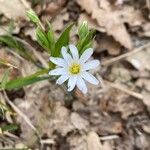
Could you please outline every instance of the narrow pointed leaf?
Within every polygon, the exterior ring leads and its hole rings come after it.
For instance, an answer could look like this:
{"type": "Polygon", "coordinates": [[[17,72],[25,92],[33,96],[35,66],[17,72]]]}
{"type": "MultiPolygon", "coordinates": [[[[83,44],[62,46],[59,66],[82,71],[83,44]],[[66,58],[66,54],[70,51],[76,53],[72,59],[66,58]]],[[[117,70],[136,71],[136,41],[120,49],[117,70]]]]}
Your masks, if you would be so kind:
{"type": "Polygon", "coordinates": [[[70,31],[72,28],[74,24],[75,23],[73,23],[69,25],[61,34],[55,45],[55,51],[52,51],[52,56],[56,57],[60,56],[61,47],[63,46],[67,46],[69,44],[70,38],[70,31]]]}
{"type": "Polygon", "coordinates": [[[44,69],[36,73],[26,77],[20,77],[16,79],[12,80],[11,80],[8,82],[7,83],[5,86],[5,89],[9,90],[22,88],[23,87],[37,82],[40,81],[44,80],[49,79],[49,76],[40,76],[46,73],[47,75],[48,70],[46,69],[44,69]]]}
{"type": "Polygon", "coordinates": [[[1,81],[0,87],[3,89],[5,89],[5,86],[8,80],[9,72],[11,70],[7,69],[4,73],[4,74],[1,81]]]}
{"type": "Polygon", "coordinates": [[[36,31],[36,35],[38,43],[45,49],[49,51],[49,46],[50,48],[49,42],[47,38],[47,35],[46,34],[41,28],[37,27],[36,31]]]}
{"type": "Polygon", "coordinates": [[[1,35],[0,38],[0,43],[6,44],[8,47],[13,48],[13,50],[15,50],[18,54],[26,59],[31,61],[34,62],[35,62],[35,59],[32,54],[29,50],[25,48],[24,44],[15,37],[11,35],[1,35]]]}

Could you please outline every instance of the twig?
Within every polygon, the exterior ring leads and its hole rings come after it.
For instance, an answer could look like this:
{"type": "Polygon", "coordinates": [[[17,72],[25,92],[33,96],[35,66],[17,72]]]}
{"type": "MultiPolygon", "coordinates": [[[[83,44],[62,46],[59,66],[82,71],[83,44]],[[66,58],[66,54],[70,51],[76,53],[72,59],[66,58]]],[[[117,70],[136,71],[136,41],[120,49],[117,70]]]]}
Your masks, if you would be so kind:
{"type": "Polygon", "coordinates": [[[132,91],[125,88],[123,88],[123,86],[113,83],[110,82],[105,80],[104,82],[108,85],[112,87],[122,91],[138,99],[143,100],[143,96],[140,94],[132,91]]]}
{"type": "Polygon", "coordinates": [[[119,136],[117,135],[110,135],[108,136],[100,137],[100,140],[110,140],[119,138],[119,136]]]}
{"type": "Polygon", "coordinates": [[[115,83],[114,83],[104,80],[103,81],[99,74],[96,75],[101,84],[102,88],[106,87],[105,86],[106,83],[107,85],[119,90],[123,91],[123,92],[127,93],[127,94],[137,98],[143,100],[143,96],[140,94],[132,91],[125,88],[121,85],[119,85],[115,83]]]}
{"type": "Polygon", "coordinates": [[[55,144],[55,141],[52,139],[43,139],[39,142],[41,142],[41,145],[48,144],[55,144]]]}
{"type": "Polygon", "coordinates": [[[20,115],[31,128],[33,130],[34,130],[40,140],[40,136],[38,131],[37,130],[32,124],[29,118],[22,112],[21,111],[21,110],[10,101],[5,91],[3,91],[3,94],[7,103],[14,109],[14,111],[20,115]]]}
{"type": "Polygon", "coordinates": [[[30,5],[28,4],[26,0],[21,0],[19,1],[23,4],[26,9],[30,9],[30,5]]]}
{"type": "Polygon", "coordinates": [[[134,50],[125,54],[123,54],[117,57],[115,57],[109,60],[103,61],[101,64],[104,66],[111,65],[113,63],[126,58],[127,57],[128,57],[138,52],[139,52],[148,47],[150,47],[150,43],[146,44],[138,48],[132,49],[134,50]]]}
{"type": "Polygon", "coordinates": [[[105,86],[103,82],[103,80],[99,74],[97,72],[96,76],[99,81],[102,88],[106,87],[105,86]]]}
{"type": "Polygon", "coordinates": [[[13,134],[8,132],[4,132],[3,134],[11,138],[18,139],[20,138],[18,137],[17,136],[13,134]]]}
{"type": "Polygon", "coordinates": [[[19,59],[19,60],[23,61],[26,60],[17,53],[9,48],[6,48],[7,51],[19,59]]]}
{"type": "Polygon", "coordinates": [[[146,0],[146,3],[149,10],[150,10],[150,1],[148,0],[146,0]]]}
{"type": "Polygon", "coordinates": [[[48,68],[49,67],[45,59],[33,48],[30,44],[25,41],[24,41],[19,38],[15,38],[22,43],[32,51],[37,59],[38,59],[43,66],[43,67],[48,68]]]}

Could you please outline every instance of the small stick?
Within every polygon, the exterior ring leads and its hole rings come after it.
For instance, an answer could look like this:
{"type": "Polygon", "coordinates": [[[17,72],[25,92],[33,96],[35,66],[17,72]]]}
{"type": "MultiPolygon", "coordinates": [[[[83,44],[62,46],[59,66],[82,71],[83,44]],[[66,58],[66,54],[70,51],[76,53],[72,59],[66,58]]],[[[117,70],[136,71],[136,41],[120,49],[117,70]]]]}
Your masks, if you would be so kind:
{"type": "Polygon", "coordinates": [[[148,43],[138,48],[132,49],[134,50],[127,53],[121,55],[113,58],[109,60],[103,61],[102,64],[104,66],[110,65],[115,62],[126,58],[127,57],[128,57],[138,52],[139,52],[144,49],[148,47],[150,47],[150,43],[148,43]]]}
{"type": "Polygon", "coordinates": [[[20,38],[16,38],[16,39],[25,45],[27,46],[25,47],[27,47],[33,52],[35,56],[45,68],[48,68],[49,67],[48,64],[44,58],[33,48],[30,44],[25,41],[21,40],[20,38]]]}
{"type": "Polygon", "coordinates": [[[52,139],[43,139],[40,141],[42,145],[47,144],[55,144],[55,141],[52,139]]]}
{"type": "Polygon", "coordinates": [[[40,138],[39,133],[37,130],[32,124],[29,118],[22,112],[21,111],[21,110],[10,101],[5,91],[3,91],[4,96],[6,101],[14,110],[14,111],[20,115],[31,128],[32,129],[34,130],[38,137],[39,138],[40,138]]]}
{"type": "Polygon", "coordinates": [[[20,1],[24,6],[26,9],[30,9],[30,5],[24,0],[20,0],[20,1]]]}
{"type": "Polygon", "coordinates": [[[117,135],[110,135],[108,136],[100,137],[100,140],[110,140],[119,138],[119,136],[117,135]]]}
{"type": "Polygon", "coordinates": [[[112,87],[122,91],[138,99],[143,100],[143,96],[140,94],[127,89],[123,88],[123,86],[115,84],[116,83],[112,83],[110,82],[105,80],[104,82],[108,85],[112,87]]]}

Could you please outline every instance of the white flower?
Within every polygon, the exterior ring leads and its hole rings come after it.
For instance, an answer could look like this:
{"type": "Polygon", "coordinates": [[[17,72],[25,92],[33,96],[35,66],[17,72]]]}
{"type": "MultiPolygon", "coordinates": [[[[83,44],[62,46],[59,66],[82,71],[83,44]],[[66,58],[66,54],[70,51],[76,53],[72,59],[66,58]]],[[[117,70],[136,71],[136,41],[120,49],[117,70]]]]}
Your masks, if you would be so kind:
{"type": "Polygon", "coordinates": [[[99,82],[93,75],[88,72],[88,70],[96,68],[100,63],[99,60],[95,60],[87,61],[91,56],[93,53],[93,49],[91,48],[86,49],[80,57],[79,56],[78,49],[73,45],[71,44],[69,45],[70,53],[67,52],[67,48],[66,47],[62,47],[61,52],[63,58],[54,57],[50,57],[50,61],[57,65],[59,67],[55,69],[50,71],[49,74],[50,75],[58,75],[60,76],[56,82],[57,84],[61,84],[68,80],[68,91],[72,91],[75,87],[76,85],[84,94],[87,93],[87,87],[84,80],[85,80],[95,85],[97,85],[99,82]],[[71,52],[71,56],[70,54],[71,52]]]}

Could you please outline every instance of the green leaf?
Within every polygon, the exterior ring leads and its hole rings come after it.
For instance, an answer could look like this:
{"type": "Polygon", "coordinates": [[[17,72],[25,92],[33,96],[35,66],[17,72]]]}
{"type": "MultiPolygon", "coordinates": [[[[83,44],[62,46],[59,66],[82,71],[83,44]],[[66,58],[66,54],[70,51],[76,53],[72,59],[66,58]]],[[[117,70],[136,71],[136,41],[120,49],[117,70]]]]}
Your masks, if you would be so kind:
{"type": "Polygon", "coordinates": [[[22,42],[17,39],[18,38],[11,36],[13,35],[1,35],[0,38],[0,42],[5,44],[11,48],[13,48],[13,50],[15,50],[18,54],[26,59],[31,61],[34,62],[35,62],[35,59],[33,57],[31,52],[27,51],[27,50],[22,42]]]}
{"type": "Polygon", "coordinates": [[[47,36],[45,32],[45,30],[44,32],[41,28],[37,27],[36,31],[36,35],[38,43],[45,49],[49,51],[49,46],[50,48],[49,42],[47,38],[47,36]]]}
{"type": "Polygon", "coordinates": [[[56,57],[60,56],[60,53],[62,46],[67,46],[69,44],[70,38],[70,31],[72,28],[74,24],[75,23],[71,23],[61,34],[55,45],[55,51],[52,51],[52,56],[56,57]]]}
{"type": "Polygon", "coordinates": [[[89,32],[89,30],[88,26],[87,21],[84,21],[79,27],[78,31],[79,39],[83,39],[89,32]]]}
{"type": "Polygon", "coordinates": [[[4,125],[0,127],[1,128],[3,132],[7,131],[11,132],[9,131],[14,131],[18,129],[18,126],[15,124],[12,124],[8,125],[4,125]]]}
{"type": "Polygon", "coordinates": [[[50,52],[51,55],[51,51],[54,51],[55,47],[55,39],[54,32],[53,32],[51,24],[47,21],[48,27],[47,38],[49,42],[49,46],[50,52]]]}
{"type": "Polygon", "coordinates": [[[38,17],[35,12],[31,9],[32,10],[28,10],[27,13],[26,13],[28,18],[34,23],[39,23],[40,21],[38,17]]]}
{"type": "Polygon", "coordinates": [[[5,70],[5,71],[1,81],[0,88],[5,89],[6,84],[8,80],[9,73],[10,69],[9,69],[5,70]]]}
{"type": "Polygon", "coordinates": [[[92,47],[92,41],[90,42],[86,45],[84,46],[80,52],[80,55],[87,49],[92,47]]]}
{"type": "Polygon", "coordinates": [[[4,60],[0,58],[0,67],[2,65],[13,68],[18,68],[12,64],[11,64],[5,60],[4,60]]]}
{"type": "Polygon", "coordinates": [[[46,69],[44,69],[36,73],[26,77],[18,77],[17,79],[11,80],[8,82],[7,83],[5,86],[5,89],[9,90],[22,88],[23,87],[37,82],[40,81],[44,80],[49,79],[49,76],[39,76],[42,75],[48,72],[48,70],[46,69]]]}
{"type": "Polygon", "coordinates": [[[92,42],[93,39],[95,34],[95,30],[93,30],[89,32],[84,38],[79,40],[77,44],[78,45],[76,45],[79,50],[79,53],[82,54],[86,49],[87,48],[89,47],[87,46],[91,46],[92,42]]]}

